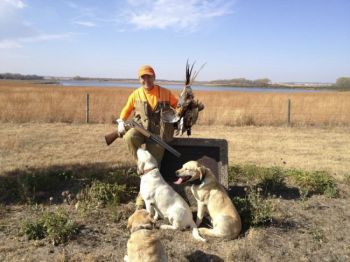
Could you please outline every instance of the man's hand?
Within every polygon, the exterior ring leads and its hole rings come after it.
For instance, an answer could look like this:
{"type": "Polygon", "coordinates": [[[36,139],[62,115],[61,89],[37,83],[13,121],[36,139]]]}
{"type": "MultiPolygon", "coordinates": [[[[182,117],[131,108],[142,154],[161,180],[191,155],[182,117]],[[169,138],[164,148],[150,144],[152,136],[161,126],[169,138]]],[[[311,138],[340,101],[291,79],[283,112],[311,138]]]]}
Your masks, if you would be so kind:
{"type": "Polygon", "coordinates": [[[125,127],[125,123],[123,119],[117,119],[117,127],[119,135],[124,135],[126,131],[125,127]]]}

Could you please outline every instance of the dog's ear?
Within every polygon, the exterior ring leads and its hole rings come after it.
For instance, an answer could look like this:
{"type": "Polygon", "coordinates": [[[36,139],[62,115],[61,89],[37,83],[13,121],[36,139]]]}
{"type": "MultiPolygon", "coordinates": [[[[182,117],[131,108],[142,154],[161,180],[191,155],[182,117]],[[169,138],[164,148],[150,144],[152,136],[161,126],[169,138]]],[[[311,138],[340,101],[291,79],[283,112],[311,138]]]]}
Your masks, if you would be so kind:
{"type": "Polygon", "coordinates": [[[198,169],[200,177],[200,181],[202,181],[204,178],[206,174],[207,170],[204,166],[200,166],[198,169]]]}
{"type": "Polygon", "coordinates": [[[156,221],[150,216],[152,215],[148,215],[147,220],[148,223],[152,224],[153,227],[156,223],[156,221]]]}
{"type": "Polygon", "coordinates": [[[142,175],[144,172],[144,170],[145,162],[139,162],[138,164],[137,171],[138,175],[142,175]]]}
{"type": "Polygon", "coordinates": [[[133,216],[129,217],[127,225],[127,230],[128,228],[129,232],[132,227],[133,221],[133,217],[131,217],[133,216]]]}

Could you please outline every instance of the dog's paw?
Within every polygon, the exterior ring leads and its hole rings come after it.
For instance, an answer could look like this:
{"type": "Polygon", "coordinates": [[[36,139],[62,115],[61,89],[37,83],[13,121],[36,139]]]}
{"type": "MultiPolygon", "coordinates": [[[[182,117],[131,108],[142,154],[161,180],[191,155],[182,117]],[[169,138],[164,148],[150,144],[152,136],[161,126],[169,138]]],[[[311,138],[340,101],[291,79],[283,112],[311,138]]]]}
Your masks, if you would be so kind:
{"type": "Polygon", "coordinates": [[[174,230],[178,229],[174,226],[172,225],[168,225],[162,224],[164,225],[160,225],[160,229],[164,229],[167,230],[168,229],[174,230]]]}
{"type": "Polygon", "coordinates": [[[124,262],[128,262],[128,256],[126,254],[124,257],[124,262]]]}
{"type": "Polygon", "coordinates": [[[198,240],[202,242],[204,243],[208,241],[207,240],[201,237],[202,238],[198,240]]]}
{"type": "Polygon", "coordinates": [[[156,210],[155,212],[155,216],[154,214],[153,220],[156,221],[159,219],[159,214],[156,210]]]}

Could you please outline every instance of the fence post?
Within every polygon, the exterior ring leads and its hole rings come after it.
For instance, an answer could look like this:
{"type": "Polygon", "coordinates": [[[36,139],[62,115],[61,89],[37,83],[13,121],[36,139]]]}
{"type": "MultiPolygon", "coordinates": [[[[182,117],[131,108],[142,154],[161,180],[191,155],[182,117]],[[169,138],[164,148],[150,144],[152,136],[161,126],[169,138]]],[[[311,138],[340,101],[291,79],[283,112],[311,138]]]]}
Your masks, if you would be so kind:
{"type": "Polygon", "coordinates": [[[89,123],[89,99],[90,101],[89,97],[89,93],[87,93],[86,100],[86,123],[89,123]]]}
{"type": "Polygon", "coordinates": [[[287,125],[290,126],[291,122],[291,101],[292,100],[288,99],[288,103],[287,118],[287,125]]]}

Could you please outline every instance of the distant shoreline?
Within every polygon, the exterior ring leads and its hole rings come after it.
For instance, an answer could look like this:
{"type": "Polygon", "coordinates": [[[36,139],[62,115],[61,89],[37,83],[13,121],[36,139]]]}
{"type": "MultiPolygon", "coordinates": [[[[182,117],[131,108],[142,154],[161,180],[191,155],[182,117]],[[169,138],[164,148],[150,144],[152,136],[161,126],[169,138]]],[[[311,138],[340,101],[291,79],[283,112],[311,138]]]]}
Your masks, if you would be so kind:
{"type": "MultiPolygon", "coordinates": [[[[333,85],[311,85],[313,84],[308,85],[286,84],[279,84],[273,83],[264,85],[258,84],[251,84],[227,81],[226,83],[224,79],[219,81],[195,81],[194,85],[201,85],[211,87],[233,87],[256,88],[277,88],[275,89],[281,88],[296,89],[319,90],[333,90],[340,91],[342,90],[337,88],[333,85]]],[[[139,83],[138,79],[115,79],[93,78],[85,78],[57,78],[58,81],[66,80],[71,81],[85,81],[108,82],[112,82],[110,83],[116,82],[116,83],[120,82],[132,84],[139,83]]],[[[161,85],[175,85],[184,86],[184,81],[170,80],[159,79],[156,82],[161,85]]]]}
{"type": "MultiPolygon", "coordinates": [[[[240,83],[229,83],[231,82],[223,83],[213,83],[209,81],[196,81],[193,85],[198,85],[210,87],[214,88],[217,87],[223,88],[227,87],[228,88],[232,87],[243,88],[282,89],[296,89],[311,90],[334,91],[349,91],[349,90],[338,88],[334,85],[298,85],[278,84],[256,85],[240,83]]],[[[17,79],[19,80],[10,79],[0,79],[0,81],[23,81],[46,85],[60,85],[61,81],[69,81],[90,82],[92,81],[104,83],[120,83],[137,84],[140,82],[136,79],[112,79],[90,78],[75,79],[73,78],[67,78],[49,78],[41,80],[25,80],[17,79]]],[[[164,80],[157,80],[156,83],[160,85],[178,85],[180,89],[184,86],[184,81],[164,80]]]]}
{"type": "MultiPolygon", "coordinates": [[[[255,88],[261,88],[292,89],[320,90],[339,91],[347,91],[338,88],[333,85],[298,85],[268,84],[264,86],[260,85],[249,85],[242,83],[226,82],[228,83],[218,83],[207,81],[195,81],[194,85],[199,85],[211,87],[215,88],[216,87],[232,87],[255,88]]],[[[140,82],[136,79],[111,79],[89,78],[76,79],[72,78],[66,78],[62,79],[58,79],[57,82],[62,81],[93,81],[100,82],[121,83],[137,84],[140,82]]],[[[175,85],[184,86],[184,81],[166,80],[157,80],[156,83],[160,85],[175,85]]]]}

